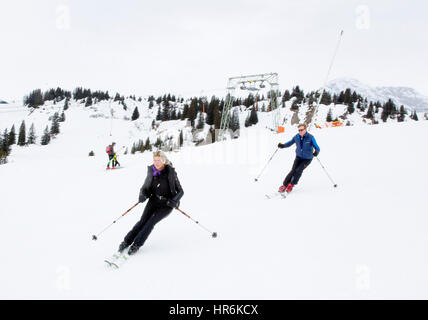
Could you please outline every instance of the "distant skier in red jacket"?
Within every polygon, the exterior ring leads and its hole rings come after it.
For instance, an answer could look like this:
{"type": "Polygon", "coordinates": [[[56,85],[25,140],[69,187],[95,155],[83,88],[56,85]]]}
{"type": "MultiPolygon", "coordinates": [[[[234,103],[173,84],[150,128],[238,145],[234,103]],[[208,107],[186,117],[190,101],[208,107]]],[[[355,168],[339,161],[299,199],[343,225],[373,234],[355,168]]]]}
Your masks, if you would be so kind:
{"type": "Polygon", "coordinates": [[[112,169],[114,169],[118,163],[117,162],[116,158],[116,154],[114,151],[114,147],[116,143],[114,142],[112,142],[112,144],[107,146],[106,148],[106,152],[108,155],[109,159],[106,170],[110,169],[110,162],[112,162],[112,169]]]}

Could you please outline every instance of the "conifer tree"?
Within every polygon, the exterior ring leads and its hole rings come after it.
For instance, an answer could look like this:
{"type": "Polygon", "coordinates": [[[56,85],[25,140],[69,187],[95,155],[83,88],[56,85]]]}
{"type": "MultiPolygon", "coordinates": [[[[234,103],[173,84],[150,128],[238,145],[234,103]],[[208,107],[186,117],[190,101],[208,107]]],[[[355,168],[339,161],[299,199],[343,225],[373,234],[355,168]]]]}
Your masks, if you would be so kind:
{"type": "Polygon", "coordinates": [[[5,129],[3,134],[2,141],[2,150],[6,151],[9,150],[10,145],[9,142],[9,134],[8,129],[5,129]]]}
{"type": "Polygon", "coordinates": [[[90,97],[89,95],[86,99],[85,107],[91,106],[93,103],[91,95],[90,97]]]}
{"type": "Polygon", "coordinates": [[[134,110],[131,118],[132,120],[133,121],[138,119],[140,115],[139,114],[138,107],[134,107],[136,108],[134,110]]]}
{"type": "Polygon", "coordinates": [[[183,108],[183,111],[181,115],[180,119],[183,120],[188,118],[189,107],[186,103],[183,108]]]}
{"type": "Polygon", "coordinates": [[[147,139],[146,139],[144,147],[146,148],[144,149],[150,151],[152,150],[152,146],[150,142],[150,140],[147,136],[147,139]]]}
{"type": "Polygon", "coordinates": [[[236,107],[233,111],[232,116],[229,127],[233,131],[231,132],[236,132],[240,129],[239,116],[239,112],[237,108],[236,107]]]}
{"type": "Polygon", "coordinates": [[[64,103],[63,110],[65,110],[63,111],[68,110],[69,106],[69,98],[66,98],[65,102],[64,103]]]}
{"type": "Polygon", "coordinates": [[[350,114],[354,113],[355,109],[355,108],[352,102],[350,102],[347,108],[347,110],[349,113],[350,114]]]}
{"type": "Polygon", "coordinates": [[[398,118],[398,122],[400,122],[404,121],[405,117],[405,116],[407,113],[407,112],[404,107],[405,106],[401,105],[398,118]]]}
{"type": "Polygon", "coordinates": [[[34,123],[32,123],[32,125],[30,127],[27,140],[27,144],[35,144],[36,142],[36,136],[35,132],[34,123]]]}
{"type": "Polygon", "coordinates": [[[254,125],[258,123],[258,119],[257,110],[256,112],[255,108],[252,108],[252,109],[250,113],[249,121],[251,125],[254,125]]]}
{"type": "Polygon", "coordinates": [[[183,132],[181,129],[179,136],[179,147],[182,147],[184,142],[183,132]]]}
{"type": "Polygon", "coordinates": [[[20,146],[24,146],[26,143],[26,130],[25,121],[23,120],[20,127],[18,137],[18,143],[16,143],[20,146]]]}
{"type": "Polygon", "coordinates": [[[330,93],[324,91],[324,92],[321,98],[320,103],[320,104],[329,105],[332,103],[332,99],[330,93]]]}
{"type": "Polygon", "coordinates": [[[29,96],[24,97],[24,104],[29,106],[27,107],[30,107],[35,108],[39,106],[44,104],[43,93],[42,95],[41,89],[37,89],[33,91],[28,95],[29,96]]]}
{"type": "Polygon", "coordinates": [[[159,149],[163,144],[163,142],[159,136],[154,144],[155,147],[159,149]]]}
{"type": "Polygon", "coordinates": [[[332,109],[330,108],[327,115],[326,120],[328,122],[332,122],[333,120],[333,118],[332,109]]]}
{"type": "Polygon", "coordinates": [[[43,136],[41,138],[41,145],[46,145],[50,143],[50,140],[51,138],[49,130],[47,125],[46,128],[45,128],[43,136]]]}
{"type": "Polygon", "coordinates": [[[364,116],[368,119],[373,119],[374,117],[374,110],[373,110],[374,108],[372,104],[371,103],[368,109],[367,114],[364,116]]]}
{"type": "Polygon", "coordinates": [[[164,102],[163,107],[161,118],[162,121],[166,121],[170,120],[170,110],[169,103],[165,103],[164,102]]]}
{"type": "Polygon", "coordinates": [[[414,111],[411,117],[412,120],[417,121],[418,121],[418,117],[416,111],[414,111]]]}
{"type": "Polygon", "coordinates": [[[344,102],[344,93],[342,90],[339,94],[339,96],[337,98],[337,104],[343,104],[344,102]]]}
{"type": "Polygon", "coordinates": [[[345,90],[344,97],[344,104],[349,105],[352,103],[352,98],[351,91],[349,88],[345,90]]]}
{"type": "Polygon", "coordinates": [[[188,114],[188,118],[191,122],[192,128],[194,125],[194,123],[197,116],[197,106],[198,102],[196,98],[193,98],[189,107],[188,114]]]}
{"type": "Polygon", "coordinates": [[[216,129],[220,129],[221,120],[221,116],[222,114],[219,109],[220,108],[218,104],[217,103],[214,107],[214,128],[216,129]]]}
{"type": "Polygon", "coordinates": [[[10,152],[9,135],[8,129],[5,129],[2,137],[2,141],[0,147],[4,152],[8,153],[10,152]]]}
{"type": "Polygon", "coordinates": [[[209,125],[213,125],[214,123],[214,116],[216,107],[218,107],[220,101],[214,96],[213,96],[210,101],[206,109],[207,114],[206,123],[209,125]]]}
{"type": "Polygon", "coordinates": [[[196,129],[200,130],[204,128],[204,117],[202,112],[199,113],[198,121],[196,127],[196,129]]]}
{"type": "Polygon", "coordinates": [[[52,119],[52,123],[50,133],[53,135],[59,134],[60,133],[59,116],[57,112],[55,112],[52,119]]]}
{"type": "Polygon", "coordinates": [[[161,121],[162,119],[161,107],[159,105],[157,114],[156,119],[157,121],[161,121]]]}
{"type": "Polygon", "coordinates": [[[244,125],[246,127],[252,126],[251,125],[250,121],[250,117],[248,114],[245,120],[244,125]]]}
{"type": "Polygon", "coordinates": [[[3,135],[0,135],[0,164],[4,164],[7,163],[7,157],[10,153],[10,147],[8,143],[8,132],[6,128],[3,135]]]}
{"type": "MultiPolygon", "coordinates": [[[[291,96],[289,90],[285,90],[285,91],[282,97],[282,102],[286,102],[290,100],[291,98],[291,96]]],[[[264,100],[264,96],[263,95],[262,100],[264,100]]]]}
{"type": "Polygon", "coordinates": [[[61,114],[61,116],[59,118],[59,122],[65,122],[66,118],[64,110],[61,114]]]}
{"type": "Polygon", "coordinates": [[[8,135],[8,141],[9,145],[17,144],[16,143],[16,134],[15,127],[13,124],[12,127],[8,135]]]}

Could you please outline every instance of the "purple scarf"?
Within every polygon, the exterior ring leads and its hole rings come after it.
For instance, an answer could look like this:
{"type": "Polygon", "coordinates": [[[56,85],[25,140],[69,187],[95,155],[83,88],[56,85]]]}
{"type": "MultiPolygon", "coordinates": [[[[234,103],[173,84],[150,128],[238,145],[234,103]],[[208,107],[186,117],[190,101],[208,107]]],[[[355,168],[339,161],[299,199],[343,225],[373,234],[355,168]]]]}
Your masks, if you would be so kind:
{"type": "Polygon", "coordinates": [[[153,176],[160,176],[161,175],[161,171],[159,171],[154,167],[156,166],[152,165],[153,171],[153,176]]]}

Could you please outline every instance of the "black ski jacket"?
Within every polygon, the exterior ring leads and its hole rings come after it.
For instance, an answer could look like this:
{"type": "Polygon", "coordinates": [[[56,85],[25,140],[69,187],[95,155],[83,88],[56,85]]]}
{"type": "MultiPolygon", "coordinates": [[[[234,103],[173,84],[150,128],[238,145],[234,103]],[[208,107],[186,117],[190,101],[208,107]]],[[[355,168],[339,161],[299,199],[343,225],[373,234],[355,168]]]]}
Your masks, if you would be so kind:
{"type": "MultiPolygon", "coordinates": [[[[184,193],[178,178],[175,170],[172,166],[168,166],[168,178],[169,186],[173,200],[177,203],[177,208],[179,205],[179,201],[182,197],[184,193]]],[[[147,171],[147,176],[143,185],[140,190],[139,197],[140,202],[144,202],[148,198],[154,196],[153,191],[151,187],[153,179],[153,168],[150,164],[147,171]]]]}

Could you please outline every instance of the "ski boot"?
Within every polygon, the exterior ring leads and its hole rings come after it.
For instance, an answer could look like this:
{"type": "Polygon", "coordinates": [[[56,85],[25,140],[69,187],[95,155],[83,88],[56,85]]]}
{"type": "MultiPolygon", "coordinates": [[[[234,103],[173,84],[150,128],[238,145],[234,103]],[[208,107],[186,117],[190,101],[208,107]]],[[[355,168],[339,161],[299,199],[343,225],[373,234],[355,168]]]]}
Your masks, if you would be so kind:
{"type": "Polygon", "coordinates": [[[129,246],[126,242],[122,242],[119,247],[118,252],[121,253],[129,246]]]}
{"type": "Polygon", "coordinates": [[[139,249],[139,247],[133,244],[128,251],[128,255],[132,255],[136,253],[139,249]]]}
{"type": "Polygon", "coordinates": [[[291,192],[294,186],[294,185],[290,183],[286,188],[286,192],[289,193],[291,192]]]}

